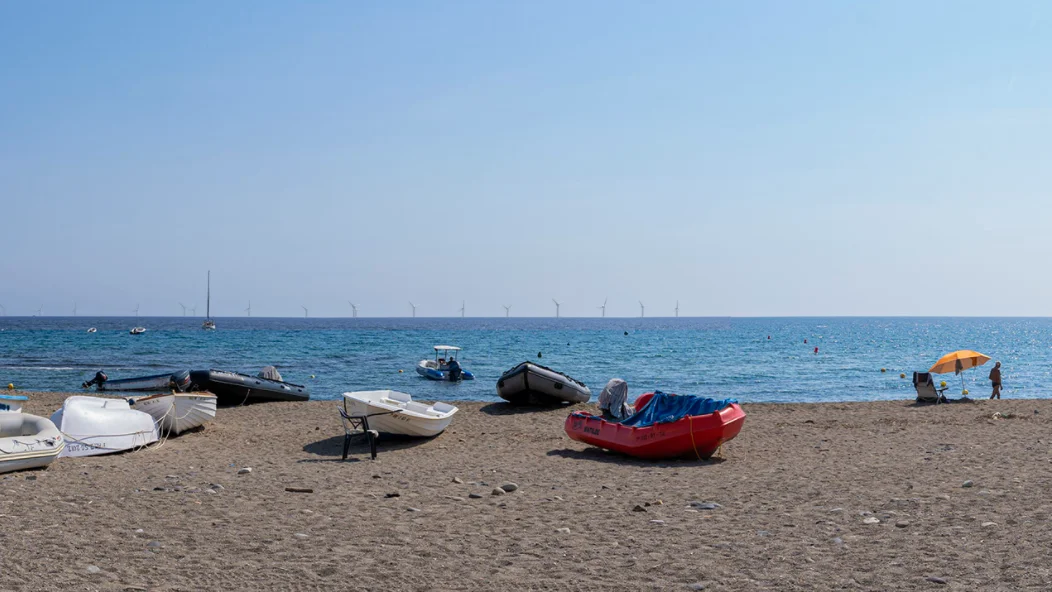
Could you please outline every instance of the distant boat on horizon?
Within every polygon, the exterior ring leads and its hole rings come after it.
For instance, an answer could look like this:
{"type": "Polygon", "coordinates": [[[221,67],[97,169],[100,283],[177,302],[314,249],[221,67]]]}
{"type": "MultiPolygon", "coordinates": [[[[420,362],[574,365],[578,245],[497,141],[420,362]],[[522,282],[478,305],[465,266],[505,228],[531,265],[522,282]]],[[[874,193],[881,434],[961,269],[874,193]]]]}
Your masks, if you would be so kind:
{"type": "Polygon", "coordinates": [[[210,318],[210,269],[208,272],[206,304],[206,319],[202,325],[202,329],[207,330],[216,330],[216,323],[210,318]]]}

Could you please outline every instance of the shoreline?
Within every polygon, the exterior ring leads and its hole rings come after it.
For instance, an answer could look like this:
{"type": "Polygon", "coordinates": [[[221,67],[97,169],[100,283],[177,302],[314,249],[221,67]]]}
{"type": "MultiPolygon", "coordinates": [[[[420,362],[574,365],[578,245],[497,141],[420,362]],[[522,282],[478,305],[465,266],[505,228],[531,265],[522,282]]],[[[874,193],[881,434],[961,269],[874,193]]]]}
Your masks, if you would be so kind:
{"type": "MultiPolygon", "coordinates": [[[[610,590],[751,590],[930,589],[939,577],[952,589],[1019,589],[1052,587],[1046,551],[1051,543],[1052,399],[1006,399],[960,404],[916,406],[912,401],[743,404],[747,417],[740,435],[712,460],[641,461],[595,449],[569,439],[562,431],[568,408],[516,410],[501,403],[457,402],[460,410],[446,433],[423,442],[380,440],[378,461],[370,461],[363,439],[355,438],[348,461],[340,461],[343,436],[334,402],[272,403],[220,409],[214,423],[139,452],[58,460],[47,470],[0,475],[0,542],[5,552],[0,574],[11,589],[187,590],[192,589],[431,590],[550,589],[610,590]],[[492,495],[493,488],[510,480],[520,488],[506,495],[492,495]],[[719,504],[715,510],[691,508],[692,500],[719,504]]],[[[21,393],[29,396],[25,412],[49,416],[70,393],[21,393]]]]}

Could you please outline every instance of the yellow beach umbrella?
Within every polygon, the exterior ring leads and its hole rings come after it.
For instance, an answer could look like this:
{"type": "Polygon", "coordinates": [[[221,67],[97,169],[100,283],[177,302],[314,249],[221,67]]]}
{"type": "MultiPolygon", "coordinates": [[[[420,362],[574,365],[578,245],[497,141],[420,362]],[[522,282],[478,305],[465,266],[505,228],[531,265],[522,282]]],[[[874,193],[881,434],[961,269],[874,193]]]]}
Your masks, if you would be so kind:
{"type": "Polygon", "coordinates": [[[960,350],[948,354],[939,359],[929,370],[930,373],[941,374],[954,372],[956,375],[969,368],[980,366],[984,364],[991,359],[990,357],[978,352],[970,350],[960,350]]]}

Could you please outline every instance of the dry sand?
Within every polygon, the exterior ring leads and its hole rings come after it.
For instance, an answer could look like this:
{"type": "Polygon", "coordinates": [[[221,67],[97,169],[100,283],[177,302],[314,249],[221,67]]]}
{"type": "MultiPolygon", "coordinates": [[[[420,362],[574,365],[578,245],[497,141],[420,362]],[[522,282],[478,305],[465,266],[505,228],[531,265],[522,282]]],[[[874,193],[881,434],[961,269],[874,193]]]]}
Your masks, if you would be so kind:
{"type": "MultiPolygon", "coordinates": [[[[348,462],[340,462],[342,435],[334,402],[278,403],[220,410],[214,424],[137,453],[59,460],[46,470],[0,476],[0,589],[11,590],[813,590],[1052,590],[1050,513],[1052,401],[1004,400],[919,407],[905,401],[849,404],[745,405],[748,416],[741,434],[714,461],[639,462],[569,441],[562,431],[566,410],[511,412],[502,404],[465,403],[448,432],[427,442],[382,442],[379,460],[370,462],[365,444],[356,442],[348,462]],[[494,486],[511,480],[520,490],[501,496],[491,495],[494,486]],[[691,510],[691,501],[715,502],[719,509],[691,510]],[[285,487],[313,488],[314,493],[287,493],[285,487]]],[[[62,394],[33,394],[26,411],[46,415],[61,405],[62,394]]]]}

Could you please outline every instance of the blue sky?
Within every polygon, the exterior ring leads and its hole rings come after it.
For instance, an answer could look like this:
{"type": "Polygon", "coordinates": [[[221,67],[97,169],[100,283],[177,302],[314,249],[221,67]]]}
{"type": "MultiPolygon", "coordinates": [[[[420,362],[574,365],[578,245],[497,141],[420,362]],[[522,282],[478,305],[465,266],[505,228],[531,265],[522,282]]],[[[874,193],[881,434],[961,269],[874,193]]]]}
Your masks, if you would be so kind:
{"type": "Polygon", "coordinates": [[[1052,256],[1049,154],[1052,150],[1052,5],[1040,2],[542,2],[168,3],[1,3],[0,24],[0,301],[9,315],[70,314],[75,301],[80,314],[178,315],[180,302],[204,309],[206,270],[213,271],[213,313],[239,316],[250,300],[256,316],[298,316],[305,304],[314,316],[348,316],[350,299],[368,316],[407,316],[411,299],[422,316],[455,316],[463,299],[469,316],[500,316],[506,303],[517,316],[552,315],[556,297],[565,316],[590,316],[609,297],[608,316],[636,316],[642,299],[650,316],[670,315],[677,299],[683,315],[1050,315],[1052,282],[1041,265],[1052,256]]]}

